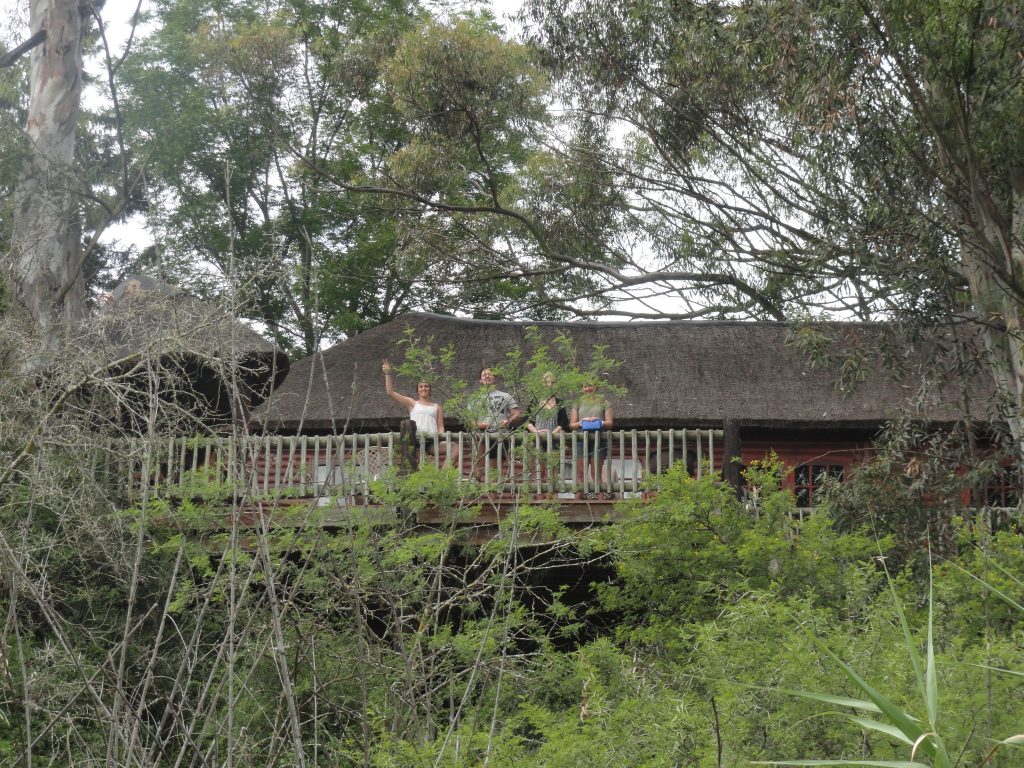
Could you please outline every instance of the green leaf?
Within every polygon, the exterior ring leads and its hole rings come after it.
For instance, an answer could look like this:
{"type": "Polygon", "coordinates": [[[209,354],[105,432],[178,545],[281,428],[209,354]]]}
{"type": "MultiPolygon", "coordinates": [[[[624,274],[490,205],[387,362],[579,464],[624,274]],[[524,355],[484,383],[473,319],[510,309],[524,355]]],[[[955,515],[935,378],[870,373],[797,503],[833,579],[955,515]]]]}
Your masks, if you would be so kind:
{"type": "Polygon", "coordinates": [[[865,717],[845,714],[844,717],[859,725],[863,728],[869,730],[874,731],[888,735],[908,745],[914,744],[895,726],[865,717]]]}
{"type": "Polygon", "coordinates": [[[776,688],[775,691],[825,703],[848,708],[857,709],[878,713],[882,713],[877,705],[870,701],[841,696],[811,692],[794,689],[776,688]]]}
{"type": "MultiPolygon", "coordinates": [[[[986,581],[980,578],[955,562],[950,562],[953,566],[967,575],[979,583],[987,590],[998,597],[1009,605],[1024,613],[1024,607],[1019,603],[986,581]]],[[[990,564],[994,566],[1001,571],[1007,576],[1015,581],[1018,581],[1006,571],[997,563],[990,561],[990,564]]]]}
{"type": "Polygon", "coordinates": [[[922,667],[922,661],[909,628],[902,602],[897,594],[894,582],[886,566],[885,568],[886,579],[900,623],[905,642],[918,685],[919,690],[923,697],[927,698],[925,676],[922,667]]]}
{"type": "Polygon", "coordinates": [[[1024,677],[1024,671],[1013,670],[986,665],[978,664],[971,664],[969,665],[977,668],[987,670],[1019,677],[1024,677]]]}
{"type": "Polygon", "coordinates": [[[934,731],[937,721],[937,703],[938,699],[933,637],[933,592],[931,575],[929,575],[929,600],[927,642],[927,656],[925,696],[929,721],[934,731]]]}
{"type": "Polygon", "coordinates": [[[1024,582],[1017,576],[1004,566],[992,558],[989,554],[985,553],[985,559],[987,563],[995,568],[1007,578],[1018,586],[1024,588],[1024,582]]]}

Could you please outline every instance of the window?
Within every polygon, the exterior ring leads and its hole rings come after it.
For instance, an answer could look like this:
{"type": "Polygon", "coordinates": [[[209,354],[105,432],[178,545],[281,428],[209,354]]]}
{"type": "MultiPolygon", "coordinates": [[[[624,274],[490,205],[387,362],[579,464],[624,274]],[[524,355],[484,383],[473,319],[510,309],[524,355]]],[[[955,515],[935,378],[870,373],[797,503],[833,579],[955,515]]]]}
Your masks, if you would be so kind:
{"type": "Polygon", "coordinates": [[[804,508],[812,507],[819,503],[817,497],[821,492],[824,485],[830,481],[842,482],[844,478],[844,466],[840,464],[815,464],[799,464],[794,470],[794,491],[797,507],[804,508]]]}
{"type": "Polygon", "coordinates": [[[984,506],[1009,508],[1018,506],[1021,498],[1021,480],[1018,470],[1013,467],[1004,467],[981,488],[980,498],[984,506]]]}

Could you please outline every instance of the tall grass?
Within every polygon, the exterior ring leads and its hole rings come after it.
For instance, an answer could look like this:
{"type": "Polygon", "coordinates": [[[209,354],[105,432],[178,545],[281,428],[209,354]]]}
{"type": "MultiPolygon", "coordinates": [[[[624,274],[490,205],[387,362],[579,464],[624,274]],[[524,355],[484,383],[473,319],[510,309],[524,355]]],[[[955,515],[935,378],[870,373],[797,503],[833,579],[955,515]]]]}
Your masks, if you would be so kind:
{"type": "MultiPolygon", "coordinates": [[[[909,662],[914,673],[916,693],[919,700],[917,713],[905,711],[845,662],[825,643],[806,627],[802,627],[820,651],[842,669],[848,679],[864,695],[864,699],[798,690],[788,690],[783,692],[840,708],[834,714],[867,731],[883,735],[905,746],[908,752],[906,760],[838,759],[815,759],[771,761],[762,764],[794,766],[875,766],[881,768],[958,768],[960,760],[954,761],[943,737],[943,723],[939,707],[939,689],[936,671],[932,584],[929,578],[927,630],[923,656],[909,626],[904,605],[896,590],[893,578],[886,569],[886,577],[895,612],[900,624],[909,662]]],[[[1024,748],[1024,732],[994,742],[976,768],[984,768],[1002,748],[1024,748]]],[[[976,581],[991,594],[1024,615],[1024,606],[987,581],[954,564],[959,569],[976,581]]],[[[987,561],[1016,585],[1024,589],[1024,582],[1005,568],[986,557],[987,561]]],[[[989,667],[983,667],[995,672],[1024,677],[1024,671],[989,667]]]]}

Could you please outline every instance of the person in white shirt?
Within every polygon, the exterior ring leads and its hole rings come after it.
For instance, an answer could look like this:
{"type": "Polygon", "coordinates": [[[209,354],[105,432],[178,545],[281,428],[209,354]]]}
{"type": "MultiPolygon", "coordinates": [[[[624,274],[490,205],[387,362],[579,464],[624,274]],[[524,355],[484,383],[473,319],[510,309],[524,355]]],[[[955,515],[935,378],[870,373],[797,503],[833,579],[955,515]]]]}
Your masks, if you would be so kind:
{"type": "Polygon", "coordinates": [[[410,419],[416,424],[417,434],[425,436],[425,452],[431,456],[436,449],[441,457],[446,455],[447,445],[440,441],[440,437],[445,431],[443,406],[431,400],[432,388],[428,382],[421,381],[417,385],[417,399],[403,395],[395,391],[393,385],[393,370],[389,360],[384,360],[382,366],[385,376],[385,387],[387,395],[408,409],[410,419]]]}

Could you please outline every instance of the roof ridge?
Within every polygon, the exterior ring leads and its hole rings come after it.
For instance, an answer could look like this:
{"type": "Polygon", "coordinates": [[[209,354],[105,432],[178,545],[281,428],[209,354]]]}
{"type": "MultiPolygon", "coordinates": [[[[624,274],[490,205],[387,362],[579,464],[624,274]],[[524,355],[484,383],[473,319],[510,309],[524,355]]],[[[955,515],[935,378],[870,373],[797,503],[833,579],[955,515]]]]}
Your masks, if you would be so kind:
{"type": "MultiPolygon", "coordinates": [[[[418,310],[403,313],[392,320],[375,327],[379,328],[414,317],[420,317],[467,325],[478,325],[564,327],[621,327],[690,326],[713,327],[738,326],[786,327],[799,321],[795,320],[782,321],[772,320],[716,319],[664,320],[620,320],[610,321],[594,319],[574,320],[509,320],[478,318],[469,318],[418,310]]],[[[883,327],[891,324],[884,321],[823,320],[813,322],[818,325],[864,327],[883,327]]]]}

